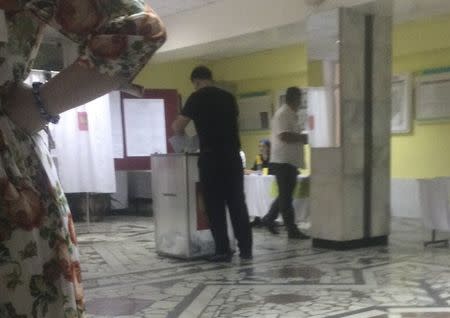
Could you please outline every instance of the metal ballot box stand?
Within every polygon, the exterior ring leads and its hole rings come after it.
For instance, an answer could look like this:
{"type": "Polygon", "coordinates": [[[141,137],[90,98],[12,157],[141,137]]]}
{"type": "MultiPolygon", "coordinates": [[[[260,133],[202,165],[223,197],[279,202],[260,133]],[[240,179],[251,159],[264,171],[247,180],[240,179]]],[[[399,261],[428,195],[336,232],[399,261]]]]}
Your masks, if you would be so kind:
{"type": "MultiPolygon", "coordinates": [[[[169,154],[165,155],[151,155],[153,201],[155,225],[155,232],[156,250],[158,254],[168,256],[187,259],[197,258],[214,254],[215,250],[212,236],[210,232],[203,202],[203,198],[198,173],[198,154],[169,154]]],[[[234,238],[230,229],[230,223],[228,219],[229,237],[234,249],[234,238]]]]}

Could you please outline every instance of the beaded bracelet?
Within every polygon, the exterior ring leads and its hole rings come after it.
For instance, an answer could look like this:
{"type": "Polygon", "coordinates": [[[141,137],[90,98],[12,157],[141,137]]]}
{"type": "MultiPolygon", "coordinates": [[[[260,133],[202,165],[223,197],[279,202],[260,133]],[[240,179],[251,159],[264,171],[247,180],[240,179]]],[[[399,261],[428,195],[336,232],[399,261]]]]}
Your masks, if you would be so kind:
{"type": "Polygon", "coordinates": [[[58,123],[60,119],[60,115],[51,115],[45,108],[44,103],[41,97],[40,92],[40,87],[41,87],[43,83],[39,82],[33,82],[32,85],[32,91],[36,105],[38,109],[42,119],[44,119],[47,123],[51,123],[56,124],[58,123]]]}

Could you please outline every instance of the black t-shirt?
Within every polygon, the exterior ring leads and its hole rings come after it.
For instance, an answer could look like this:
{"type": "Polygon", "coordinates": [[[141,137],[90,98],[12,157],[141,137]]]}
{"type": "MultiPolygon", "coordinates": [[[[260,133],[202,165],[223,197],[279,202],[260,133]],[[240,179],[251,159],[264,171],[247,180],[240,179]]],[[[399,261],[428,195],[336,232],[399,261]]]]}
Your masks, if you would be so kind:
{"type": "Polygon", "coordinates": [[[238,128],[238,107],[235,99],[233,95],[219,88],[210,86],[200,89],[192,94],[188,99],[181,113],[184,116],[193,120],[199,137],[201,152],[227,153],[232,152],[239,152],[241,147],[240,142],[238,128]]]}

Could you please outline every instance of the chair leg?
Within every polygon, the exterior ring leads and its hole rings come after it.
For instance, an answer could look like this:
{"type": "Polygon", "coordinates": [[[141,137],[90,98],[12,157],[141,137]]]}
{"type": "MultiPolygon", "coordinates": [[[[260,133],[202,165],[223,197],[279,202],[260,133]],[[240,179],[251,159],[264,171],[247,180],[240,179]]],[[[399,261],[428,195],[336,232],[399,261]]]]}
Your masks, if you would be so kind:
{"type": "Polygon", "coordinates": [[[442,240],[436,240],[436,230],[432,230],[432,237],[431,241],[425,241],[424,243],[424,247],[426,247],[430,245],[441,244],[443,244],[444,247],[449,247],[449,241],[448,239],[442,240]]]}

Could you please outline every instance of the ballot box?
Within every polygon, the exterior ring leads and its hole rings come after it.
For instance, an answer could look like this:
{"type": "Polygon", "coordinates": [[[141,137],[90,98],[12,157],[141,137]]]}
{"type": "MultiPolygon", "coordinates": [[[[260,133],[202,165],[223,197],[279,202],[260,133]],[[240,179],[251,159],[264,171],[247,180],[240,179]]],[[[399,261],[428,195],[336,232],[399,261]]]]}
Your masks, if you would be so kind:
{"type": "MultiPolygon", "coordinates": [[[[187,259],[198,258],[214,254],[215,248],[213,239],[210,230],[203,200],[203,190],[199,181],[198,166],[198,154],[168,154],[166,155],[153,155],[151,159],[153,202],[155,225],[155,232],[156,250],[157,254],[187,259]]],[[[234,249],[234,241],[228,216],[227,216],[230,240],[233,244],[232,249],[234,249]]]]}

